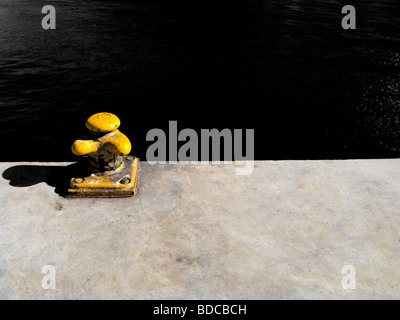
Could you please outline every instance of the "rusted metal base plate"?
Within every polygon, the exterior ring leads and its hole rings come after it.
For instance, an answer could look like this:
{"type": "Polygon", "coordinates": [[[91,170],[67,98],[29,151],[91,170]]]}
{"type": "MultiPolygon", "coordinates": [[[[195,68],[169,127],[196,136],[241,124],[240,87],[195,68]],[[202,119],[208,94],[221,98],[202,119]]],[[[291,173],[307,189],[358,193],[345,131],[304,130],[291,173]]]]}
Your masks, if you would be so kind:
{"type": "Polygon", "coordinates": [[[75,198],[90,197],[94,198],[117,197],[128,197],[136,195],[139,187],[140,173],[140,161],[137,157],[127,156],[124,159],[124,164],[122,168],[115,171],[108,171],[104,173],[98,174],[85,175],[85,169],[82,165],[78,167],[73,177],[70,182],[70,188],[65,196],[69,198],[75,198]]]}

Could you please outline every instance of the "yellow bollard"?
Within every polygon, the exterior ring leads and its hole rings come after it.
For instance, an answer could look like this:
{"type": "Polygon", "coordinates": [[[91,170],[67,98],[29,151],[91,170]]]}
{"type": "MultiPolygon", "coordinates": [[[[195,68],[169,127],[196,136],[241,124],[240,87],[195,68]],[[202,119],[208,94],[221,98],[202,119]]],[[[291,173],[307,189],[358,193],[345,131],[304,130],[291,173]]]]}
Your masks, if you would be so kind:
{"type": "Polygon", "coordinates": [[[83,156],[83,160],[79,164],[73,178],[70,181],[70,187],[67,194],[68,197],[127,197],[136,195],[139,187],[140,169],[140,160],[133,156],[128,156],[131,150],[131,144],[128,138],[122,133],[118,129],[120,125],[120,121],[118,117],[110,113],[103,112],[91,116],[86,122],[86,126],[94,136],[92,140],[76,140],[71,147],[71,151],[76,155],[83,156]]]}

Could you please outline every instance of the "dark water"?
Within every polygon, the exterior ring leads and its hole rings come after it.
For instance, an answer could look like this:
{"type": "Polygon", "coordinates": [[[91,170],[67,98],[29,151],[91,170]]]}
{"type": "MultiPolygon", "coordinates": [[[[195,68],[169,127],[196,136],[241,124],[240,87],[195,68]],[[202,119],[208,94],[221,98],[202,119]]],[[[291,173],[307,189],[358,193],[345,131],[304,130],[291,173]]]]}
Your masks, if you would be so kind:
{"type": "Polygon", "coordinates": [[[357,30],[342,30],[341,25],[343,2],[331,0],[311,1],[223,1],[176,0],[152,1],[59,0],[55,1],[21,0],[0,0],[0,137],[3,145],[0,160],[73,160],[69,149],[72,141],[84,134],[84,121],[93,113],[103,111],[116,113],[122,120],[121,130],[131,138],[134,147],[133,154],[144,159],[149,142],[145,140],[147,131],[156,127],[167,129],[169,120],[178,120],[178,128],[255,128],[255,154],[257,159],[296,159],[400,157],[400,5],[397,1],[351,2],[357,8],[357,30]],[[50,4],[57,9],[57,30],[44,31],[41,27],[41,7],[50,4]]]}

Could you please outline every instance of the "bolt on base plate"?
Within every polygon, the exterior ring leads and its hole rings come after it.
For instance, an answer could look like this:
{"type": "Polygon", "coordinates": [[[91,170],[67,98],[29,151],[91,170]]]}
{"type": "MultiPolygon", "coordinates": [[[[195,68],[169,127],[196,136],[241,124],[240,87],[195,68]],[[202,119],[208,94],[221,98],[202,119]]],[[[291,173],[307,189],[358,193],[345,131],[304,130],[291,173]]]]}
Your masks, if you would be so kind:
{"type": "Polygon", "coordinates": [[[118,197],[130,197],[137,194],[139,186],[140,172],[141,168],[139,159],[132,156],[123,156],[123,165],[119,168],[113,171],[109,171],[98,173],[93,173],[87,176],[82,175],[85,169],[80,166],[79,165],[74,175],[70,182],[70,188],[65,196],[69,198],[78,198],[88,197],[95,198],[118,197]]]}

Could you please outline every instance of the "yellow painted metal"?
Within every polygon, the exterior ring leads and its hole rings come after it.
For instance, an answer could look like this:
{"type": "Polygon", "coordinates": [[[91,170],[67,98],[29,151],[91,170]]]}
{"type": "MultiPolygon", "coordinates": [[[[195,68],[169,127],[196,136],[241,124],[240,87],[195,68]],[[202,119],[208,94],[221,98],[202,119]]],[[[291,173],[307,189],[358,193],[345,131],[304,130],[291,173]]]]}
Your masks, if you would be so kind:
{"type": "Polygon", "coordinates": [[[73,144],[71,148],[72,153],[76,155],[80,156],[95,152],[99,149],[100,145],[101,144],[97,141],[89,140],[76,140],[73,144]]]}
{"type": "Polygon", "coordinates": [[[104,112],[100,113],[98,113],[93,115],[87,119],[86,123],[86,127],[90,130],[94,132],[98,132],[105,133],[114,131],[119,128],[119,127],[121,123],[119,118],[115,115],[110,113],[104,112]]]}
{"type": "Polygon", "coordinates": [[[72,178],[70,182],[70,187],[68,191],[67,197],[129,197],[137,194],[139,186],[140,174],[140,161],[138,158],[127,156],[124,162],[124,168],[117,172],[95,173],[83,178],[72,178]]]}
{"type": "Polygon", "coordinates": [[[128,155],[131,150],[131,144],[128,138],[122,133],[118,130],[113,131],[100,137],[95,140],[76,140],[71,147],[71,151],[76,155],[81,156],[96,152],[99,152],[99,154],[105,154],[124,155],[128,155]]]}
{"type": "Polygon", "coordinates": [[[78,197],[116,197],[131,196],[136,194],[138,189],[140,174],[140,159],[128,155],[131,151],[132,146],[127,136],[119,131],[120,120],[115,115],[108,113],[99,113],[90,117],[86,123],[87,127],[97,135],[93,140],[76,140],[70,148],[75,155],[82,156],[87,162],[82,161],[76,171],[75,176],[71,178],[67,196],[78,197]]]}

